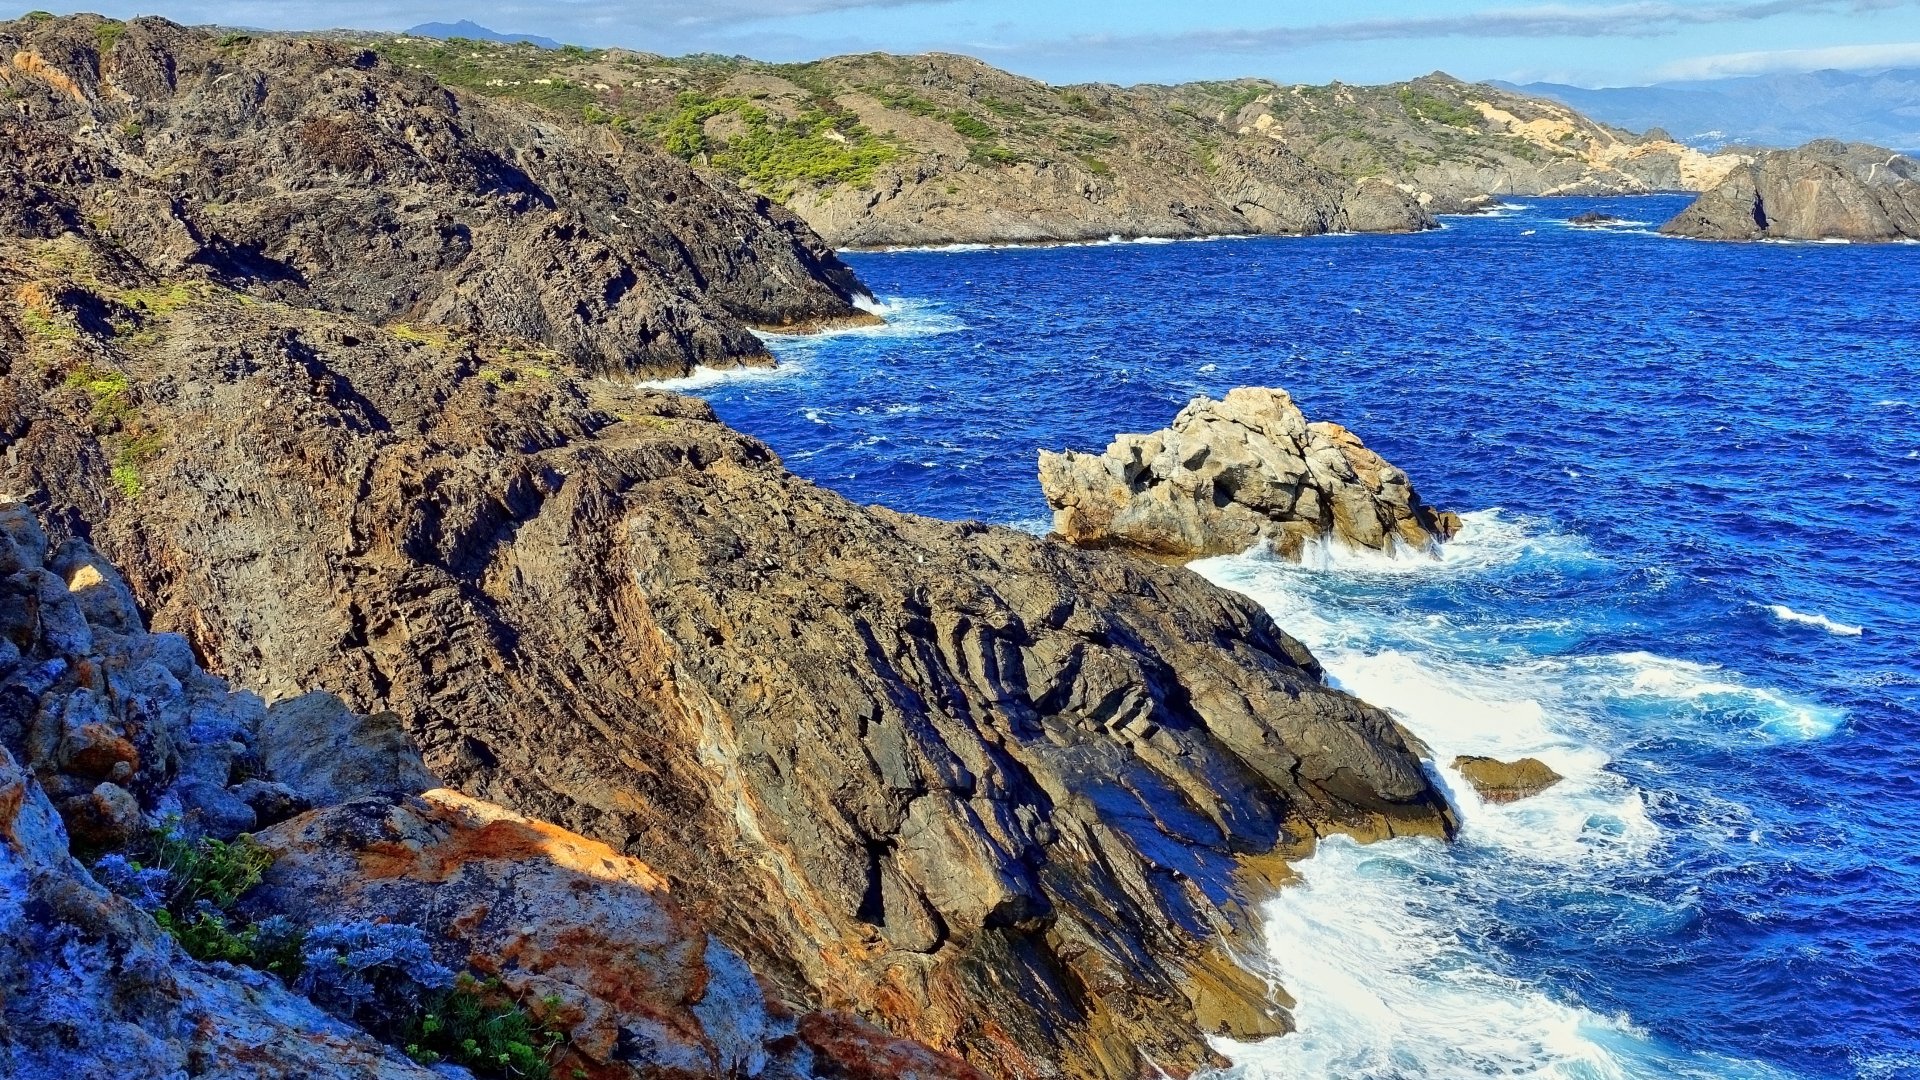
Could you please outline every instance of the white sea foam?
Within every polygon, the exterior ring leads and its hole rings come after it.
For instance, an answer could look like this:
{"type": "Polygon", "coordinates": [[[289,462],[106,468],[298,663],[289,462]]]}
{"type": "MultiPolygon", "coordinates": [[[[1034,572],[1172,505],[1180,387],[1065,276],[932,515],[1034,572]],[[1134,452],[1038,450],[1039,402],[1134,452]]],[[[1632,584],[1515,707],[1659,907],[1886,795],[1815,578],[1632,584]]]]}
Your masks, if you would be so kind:
{"type": "Polygon", "coordinates": [[[1836,621],[1824,615],[1813,613],[1802,613],[1780,604],[1770,604],[1765,607],[1780,621],[1817,627],[1829,633],[1842,636],[1862,636],[1865,627],[1836,621]]]}
{"type": "MultiPolygon", "coordinates": [[[[1454,584],[1539,559],[1571,572],[1597,557],[1577,538],[1534,529],[1496,510],[1465,515],[1463,532],[1435,558],[1409,551],[1390,556],[1321,544],[1305,566],[1253,555],[1204,560],[1192,567],[1216,582],[1252,596],[1315,651],[1336,684],[1390,711],[1432,748],[1436,775],[1461,811],[1462,829],[1456,845],[1402,839],[1364,847],[1335,838],[1296,868],[1301,876],[1265,908],[1271,965],[1296,1000],[1297,1033],[1256,1044],[1218,1043],[1241,1080],[1338,1077],[1344,1080],[1465,1080],[1493,1076],[1594,1080],[1673,1078],[1771,1080],[1781,1075],[1761,1065],[1676,1051],[1640,1031],[1629,1021],[1572,1004],[1518,978],[1499,946],[1499,905],[1576,888],[1607,889],[1611,871],[1635,870],[1657,857],[1667,840],[1641,793],[1609,766],[1623,714],[1644,714],[1647,722],[1686,739],[1751,745],[1830,732],[1840,715],[1746,683],[1719,668],[1640,653],[1571,656],[1539,655],[1518,642],[1567,627],[1537,622],[1489,627],[1465,613],[1412,614],[1398,598],[1410,587],[1454,584]],[[1449,765],[1457,755],[1540,758],[1565,779],[1536,797],[1504,805],[1484,803],[1449,765]]],[[[1633,898],[1644,917],[1685,919],[1686,903],[1633,898]]]]}
{"type": "Polygon", "coordinates": [[[687,393],[733,383],[762,381],[789,377],[804,371],[804,364],[783,361],[779,366],[719,368],[698,365],[688,376],[637,382],[636,387],[661,389],[687,393]]]}

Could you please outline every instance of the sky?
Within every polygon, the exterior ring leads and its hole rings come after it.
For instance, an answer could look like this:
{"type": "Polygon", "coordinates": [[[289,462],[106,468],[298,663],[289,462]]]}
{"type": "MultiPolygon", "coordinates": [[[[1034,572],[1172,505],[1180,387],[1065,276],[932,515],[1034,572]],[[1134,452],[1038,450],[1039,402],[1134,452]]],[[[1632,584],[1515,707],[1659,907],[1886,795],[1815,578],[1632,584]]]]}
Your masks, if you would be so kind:
{"type": "Polygon", "coordinates": [[[280,29],[403,29],[421,22],[469,19],[499,31],[536,34],[587,46],[618,46],[673,55],[706,51],[785,61],[872,50],[961,52],[1048,82],[1167,82],[1252,75],[1290,82],[1384,83],[1438,70],[1472,80],[1550,81],[1605,86],[1837,67],[1856,71],[1920,64],[1920,0],[1513,0],[1225,0],[1166,2],[1143,0],[629,0],[98,0],[81,8],[117,17],[154,13],[183,22],[280,29]]]}

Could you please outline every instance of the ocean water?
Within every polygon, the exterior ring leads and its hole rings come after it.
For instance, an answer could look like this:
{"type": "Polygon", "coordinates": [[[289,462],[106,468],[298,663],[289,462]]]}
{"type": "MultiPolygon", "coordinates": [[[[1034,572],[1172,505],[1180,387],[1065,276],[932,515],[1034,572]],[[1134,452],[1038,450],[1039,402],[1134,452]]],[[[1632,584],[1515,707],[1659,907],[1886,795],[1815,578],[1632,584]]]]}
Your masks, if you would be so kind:
{"type": "Polygon", "coordinates": [[[1034,458],[1038,448],[1100,449],[1115,432],[1157,429],[1190,397],[1251,383],[1286,386],[1312,417],[1340,420],[1409,473],[1430,503],[1467,512],[1468,527],[1437,564],[1322,553],[1299,567],[1246,556],[1205,561],[1196,570],[1255,598],[1315,649],[1339,683],[1396,713],[1434,747],[1465,822],[1459,842],[1327,843],[1265,912],[1272,958],[1299,1002],[1297,1035],[1227,1050],[1241,1078],[1920,1078],[1920,246],[1722,245],[1663,239],[1644,226],[1575,230],[1564,219],[1589,208],[1657,224],[1685,200],[1530,200],[1420,236],[1283,238],[851,255],[891,325],[830,336],[773,339],[783,370],[694,384],[728,421],[768,441],[794,470],[866,503],[1044,529],[1034,458]],[[1539,798],[1484,806],[1446,765],[1456,753],[1541,756],[1568,779],[1539,798]]]}

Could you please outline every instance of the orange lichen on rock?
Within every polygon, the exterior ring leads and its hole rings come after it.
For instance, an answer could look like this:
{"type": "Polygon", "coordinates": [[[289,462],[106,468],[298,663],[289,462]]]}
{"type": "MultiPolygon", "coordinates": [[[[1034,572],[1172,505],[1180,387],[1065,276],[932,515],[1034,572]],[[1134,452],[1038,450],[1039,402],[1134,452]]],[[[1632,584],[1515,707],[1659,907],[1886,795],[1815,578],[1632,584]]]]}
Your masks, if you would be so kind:
{"type": "Polygon", "coordinates": [[[820,1010],[800,1020],[799,1037],[818,1054],[834,1062],[840,1068],[836,1075],[852,1080],[984,1080],[984,1074],[956,1058],[932,1050],[914,1041],[893,1037],[847,1013],[834,1010],[820,1010]]]}
{"type": "Polygon", "coordinates": [[[13,67],[22,73],[40,79],[80,103],[87,103],[86,95],[73,79],[53,66],[32,50],[23,50],[12,57],[13,67]]]}

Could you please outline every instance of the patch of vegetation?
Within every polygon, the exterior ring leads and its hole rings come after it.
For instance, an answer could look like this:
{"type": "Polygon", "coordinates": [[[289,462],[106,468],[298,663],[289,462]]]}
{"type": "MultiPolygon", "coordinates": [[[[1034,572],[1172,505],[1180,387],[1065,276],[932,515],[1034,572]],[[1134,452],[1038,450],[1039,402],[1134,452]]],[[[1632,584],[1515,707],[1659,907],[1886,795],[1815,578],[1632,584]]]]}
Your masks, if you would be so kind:
{"type": "Polygon", "coordinates": [[[1083,155],[1081,159],[1088,169],[1093,175],[1103,177],[1111,175],[1113,171],[1111,166],[1107,162],[1089,155],[1083,155]]]}
{"type": "Polygon", "coordinates": [[[134,412],[130,397],[131,382],[126,374],[115,369],[86,364],[70,372],[65,381],[68,387],[82,391],[92,403],[92,414],[96,423],[109,426],[117,426],[127,420],[134,412]]]}
{"type": "Polygon", "coordinates": [[[76,340],[79,334],[74,327],[56,317],[47,309],[36,306],[23,305],[19,310],[18,321],[23,331],[32,339],[41,345],[55,345],[76,340]]]}
{"type": "Polygon", "coordinates": [[[33,23],[37,23],[50,21],[56,18],[53,13],[42,10],[35,10],[28,12],[21,17],[22,21],[33,23]]]}
{"type": "Polygon", "coordinates": [[[1215,175],[1219,172],[1221,165],[1218,152],[1219,145],[1217,141],[1211,140],[1206,140],[1197,144],[1195,148],[1195,160],[1202,173],[1209,176],[1215,175]]]}
{"type": "Polygon", "coordinates": [[[969,161],[976,164],[1002,166],[1017,163],[1025,159],[1018,152],[999,144],[975,143],[969,147],[969,161]]]}
{"type": "Polygon", "coordinates": [[[901,156],[898,145],[873,135],[850,114],[811,106],[792,119],[783,118],[746,97],[714,97],[689,91],[678,96],[678,110],[658,125],[663,149],[690,161],[702,161],[721,172],[740,178],[777,197],[785,197],[801,186],[868,185],[878,167],[901,156]],[[721,139],[708,136],[705,124],[718,116],[733,116],[739,129],[721,139]]]}
{"type": "Polygon", "coordinates": [[[1477,129],[1482,118],[1480,113],[1469,106],[1458,104],[1436,96],[1420,93],[1408,85],[1397,88],[1396,97],[1407,114],[1413,117],[1458,128],[1477,129]]]}
{"type": "Polygon", "coordinates": [[[959,111],[950,112],[945,117],[957,133],[967,138],[977,140],[985,140],[993,138],[996,134],[995,129],[971,114],[959,111]]]}
{"type": "Polygon", "coordinates": [[[229,32],[221,36],[217,41],[217,46],[221,48],[233,48],[250,45],[254,39],[249,35],[239,32],[229,32]]]}
{"type": "Polygon", "coordinates": [[[99,51],[102,55],[110,53],[118,42],[124,35],[127,28],[125,23],[111,20],[100,25],[96,30],[96,35],[99,51]]]}
{"type": "Polygon", "coordinates": [[[883,105],[889,108],[908,112],[914,115],[929,117],[942,116],[944,111],[936,104],[913,93],[890,87],[866,87],[866,91],[883,105]]]}
{"type": "MultiPolygon", "coordinates": [[[[437,1002],[411,1019],[403,1045],[408,1056],[428,1066],[449,1060],[472,1069],[516,1079],[548,1076],[553,1055],[566,1043],[566,1032],[535,1017],[528,1009],[504,997],[496,979],[483,982],[463,973],[437,1002]]],[[[542,1003],[549,1016],[558,1008],[560,999],[550,998],[542,1003]]]]}

